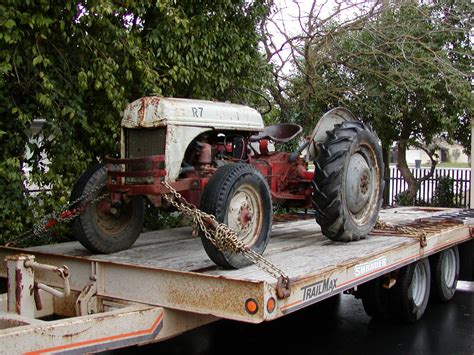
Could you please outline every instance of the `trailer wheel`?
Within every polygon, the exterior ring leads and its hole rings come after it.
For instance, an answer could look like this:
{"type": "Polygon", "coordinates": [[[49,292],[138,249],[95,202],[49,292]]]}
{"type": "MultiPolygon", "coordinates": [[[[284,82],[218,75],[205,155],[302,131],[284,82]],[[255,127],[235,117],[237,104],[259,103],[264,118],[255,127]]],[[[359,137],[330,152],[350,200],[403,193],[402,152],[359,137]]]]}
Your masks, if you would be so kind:
{"type": "MultiPolygon", "coordinates": [[[[267,183],[258,170],[247,164],[229,164],[220,167],[209,181],[204,190],[200,207],[204,211],[215,216],[218,221],[226,224],[232,229],[237,232],[241,240],[253,250],[259,254],[263,253],[269,240],[272,222],[272,204],[271,197],[267,183]]],[[[201,233],[201,239],[205,250],[212,261],[225,268],[238,268],[251,264],[243,255],[230,252],[221,252],[201,233]]]]}
{"type": "Polygon", "coordinates": [[[459,280],[470,281],[474,281],[474,240],[473,240],[462,243],[459,246],[460,269],[459,276],[459,280]]]}
{"type": "Polygon", "coordinates": [[[390,290],[389,295],[389,306],[390,314],[393,319],[400,320],[408,323],[412,323],[420,319],[423,315],[426,309],[429,300],[431,279],[430,266],[428,259],[424,258],[414,263],[408,265],[400,269],[396,283],[390,290]]]}
{"type": "Polygon", "coordinates": [[[328,131],[326,140],[320,147],[320,152],[315,163],[315,172],[313,180],[313,205],[316,211],[316,219],[320,226],[324,235],[333,240],[346,242],[365,238],[375,225],[382,202],[383,190],[384,185],[382,151],[377,139],[368,127],[361,122],[345,122],[337,124],[332,131],[328,131]]]}
{"type": "Polygon", "coordinates": [[[433,273],[431,289],[431,295],[437,300],[443,302],[448,302],[454,297],[459,275],[459,254],[457,246],[452,247],[442,251],[430,257],[430,265],[433,273]]]}
{"type": "Polygon", "coordinates": [[[388,305],[388,298],[389,290],[383,287],[384,281],[383,277],[379,277],[375,279],[363,284],[359,288],[359,296],[362,300],[363,306],[365,311],[367,315],[374,319],[379,320],[384,320],[389,318],[388,305]]]}
{"type": "MultiPolygon", "coordinates": [[[[144,199],[139,196],[132,197],[130,201],[117,208],[117,213],[114,214],[110,213],[110,199],[108,196],[103,199],[95,203],[89,204],[86,208],[84,212],[74,219],[72,228],[74,236],[81,244],[92,252],[101,253],[111,253],[127,249],[135,242],[142,230],[144,217],[145,208],[144,199]]],[[[99,164],[82,174],[72,189],[70,200],[71,202],[80,197],[89,193],[105,182],[107,178],[106,168],[104,164],[99,164]]],[[[93,199],[107,191],[105,187],[100,191],[94,192],[88,199],[93,199]]]]}

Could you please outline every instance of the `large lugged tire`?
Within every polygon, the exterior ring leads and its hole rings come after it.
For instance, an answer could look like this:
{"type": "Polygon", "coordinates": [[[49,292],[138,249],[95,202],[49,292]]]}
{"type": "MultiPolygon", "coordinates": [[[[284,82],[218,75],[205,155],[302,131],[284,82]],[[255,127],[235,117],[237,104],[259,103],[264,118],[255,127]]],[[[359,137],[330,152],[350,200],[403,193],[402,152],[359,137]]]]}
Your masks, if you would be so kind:
{"type": "MultiPolygon", "coordinates": [[[[224,223],[237,232],[242,241],[258,254],[263,254],[269,240],[272,222],[272,204],[271,197],[267,183],[259,171],[247,164],[229,164],[220,167],[209,181],[205,188],[200,205],[200,209],[215,216],[218,222],[224,223]]],[[[218,265],[227,268],[240,268],[251,264],[243,255],[229,252],[220,252],[201,232],[201,239],[204,247],[210,259],[218,265]]]]}
{"type": "MultiPolygon", "coordinates": [[[[73,222],[73,233],[76,239],[85,247],[91,251],[97,253],[111,253],[127,249],[133,245],[142,230],[145,208],[144,199],[139,196],[132,197],[130,202],[121,206],[115,215],[108,212],[110,205],[110,198],[107,196],[98,202],[89,204],[83,213],[77,217],[73,222]]],[[[105,165],[99,164],[83,173],[75,184],[71,192],[70,201],[74,201],[80,197],[88,194],[106,182],[107,174],[105,165]]],[[[104,186],[100,191],[96,191],[89,196],[88,200],[94,199],[107,191],[104,186]]]]}
{"type": "Polygon", "coordinates": [[[382,201],[384,183],[383,176],[383,164],[381,148],[376,137],[362,122],[346,122],[336,125],[333,130],[327,132],[327,138],[320,148],[320,152],[315,163],[315,172],[313,180],[313,204],[316,211],[316,220],[320,225],[324,235],[333,240],[346,242],[363,238],[371,231],[377,220],[382,201]]]}

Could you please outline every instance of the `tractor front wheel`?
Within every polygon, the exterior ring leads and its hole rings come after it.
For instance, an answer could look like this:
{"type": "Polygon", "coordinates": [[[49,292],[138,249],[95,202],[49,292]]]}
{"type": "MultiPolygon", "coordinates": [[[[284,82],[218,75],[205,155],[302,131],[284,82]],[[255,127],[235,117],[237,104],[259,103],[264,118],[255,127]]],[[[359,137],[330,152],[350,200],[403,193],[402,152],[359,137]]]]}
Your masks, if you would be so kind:
{"type": "Polygon", "coordinates": [[[91,201],[98,200],[86,205],[85,211],[76,218],[73,223],[73,232],[76,239],[85,247],[91,251],[97,253],[112,253],[130,248],[136,240],[142,230],[145,210],[145,205],[143,197],[139,196],[133,196],[127,203],[123,202],[118,206],[112,206],[111,200],[107,193],[105,185],[107,177],[106,165],[100,164],[83,173],[74,186],[70,198],[71,202],[83,196],[89,195],[87,200],[91,201]],[[102,198],[96,198],[102,196],[102,198]]]}
{"type": "MultiPolygon", "coordinates": [[[[230,164],[220,167],[209,181],[204,190],[200,207],[204,212],[214,215],[218,222],[225,223],[238,234],[239,239],[251,249],[259,254],[263,253],[269,240],[272,222],[272,204],[270,192],[267,183],[258,170],[247,164],[230,164]]],[[[220,266],[227,268],[240,268],[251,263],[241,254],[229,251],[221,251],[201,232],[201,239],[204,247],[210,259],[220,266]]]]}

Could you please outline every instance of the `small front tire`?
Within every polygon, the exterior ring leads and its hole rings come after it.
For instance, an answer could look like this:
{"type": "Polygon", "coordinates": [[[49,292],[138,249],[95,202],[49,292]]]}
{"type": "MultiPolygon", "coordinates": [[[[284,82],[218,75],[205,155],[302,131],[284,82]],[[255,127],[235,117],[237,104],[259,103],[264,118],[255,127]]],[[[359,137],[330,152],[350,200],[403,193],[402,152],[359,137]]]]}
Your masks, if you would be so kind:
{"type": "MultiPolygon", "coordinates": [[[[263,254],[269,240],[272,222],[272,204],[270,192],[267,184],[260,172],[250,165],[246,164],[228,164],[219,168],[209,181],[204,190],[200,207],[204,212],[214,215],[218,222],[226,224],[237,233],[240,239],[250,248],[258,254],[263,254]]],[[[251,263],[243,254],[221,251],[201,232],[201,239],[206,252],[211,260],[220,266],[227,268],[241,268],[251,263]]]]}
{"type": "Polygon", "coordinates": [[[78,198],[89,195],[87,200],[93,200],[100,196],[105,194],[105,197],[96,202],[88,204],[82,214],[75,218],[73,222],[73,233],[76,239],[84,246],[91,251],[97,253],[111,253],[127,249],[131,247],[138,237],[143,227],[145,208],[144,198],[140,196],[133,196],[128,203],[123,202],[114,215],[109,212],[111,204],[105,185],[107,178],[106,166],[103,164],[99,164],[82,174],[74,186],[72,191],[70,200],[73,201],[78,198]]]}

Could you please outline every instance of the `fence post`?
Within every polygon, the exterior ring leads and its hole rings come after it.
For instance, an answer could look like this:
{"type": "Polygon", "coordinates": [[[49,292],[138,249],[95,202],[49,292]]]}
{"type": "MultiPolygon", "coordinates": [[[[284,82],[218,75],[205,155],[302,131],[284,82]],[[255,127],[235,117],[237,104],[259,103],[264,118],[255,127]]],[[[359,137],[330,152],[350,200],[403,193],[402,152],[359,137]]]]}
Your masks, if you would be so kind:
{"type": "Polygon", "coordinates": [[[473,180],[474,160],[472,157],[472,155],[474,151],[474,141],[473,137],[474,133],[474,118],[471,118],[471,163],[471,168],[470,187],[470,208],[474,208],[474,195],[473,180]]]}
{"type": "Polygon", "coordinates": [[[390,205],[390,183],[391,179],[390,172],[390,149],[388,146],[384,145],[382,147],[382,154],[384,165],[384,179],[385,183],[383,197],[383,206],[385,207],[390,205]]]}

